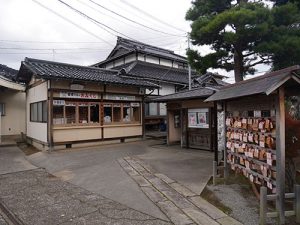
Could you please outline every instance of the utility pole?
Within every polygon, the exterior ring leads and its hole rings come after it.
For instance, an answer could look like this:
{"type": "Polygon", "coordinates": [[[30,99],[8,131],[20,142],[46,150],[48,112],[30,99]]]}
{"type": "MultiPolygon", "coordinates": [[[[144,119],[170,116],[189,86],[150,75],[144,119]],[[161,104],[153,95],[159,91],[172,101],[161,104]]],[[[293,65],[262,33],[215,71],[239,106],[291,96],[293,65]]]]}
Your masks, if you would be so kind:
{"type": "MultiPolygon", "coordinates": [[[[188,65],[188,78],[189,86],[189,90],[191,90],[191,67],[189,62],[188,65]]],[[[188,50],[190,50],[190,35],[191,34],[187,33],[188,43],[188,50]]]]}

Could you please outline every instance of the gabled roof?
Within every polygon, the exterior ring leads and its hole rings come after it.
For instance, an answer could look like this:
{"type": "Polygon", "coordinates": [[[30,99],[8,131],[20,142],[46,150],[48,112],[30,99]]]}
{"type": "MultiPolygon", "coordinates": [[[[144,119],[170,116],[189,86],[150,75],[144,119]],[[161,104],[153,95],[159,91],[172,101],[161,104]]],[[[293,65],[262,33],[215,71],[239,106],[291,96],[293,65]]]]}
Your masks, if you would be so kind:
{"type": "Polygon", "coordinates": [[[17,83],[9,78],[5,77],[0,75],[0,87],[4,87],[10,89],[20,91],[25,91],[25,86],[21,84],[17,83]]]}
{"type": "Polygon", "coordinates": [[[18,71],[9,67],[8,67],[5,65],[0,64],[0,75],[5,77],[11,80],[13,80],[17,74],[18,72],[18,71]]]}
{"type": "Polygon", "coordinates": [[[223,81],[222,78],[226,77],[221,75],[214,73],[209,72],[207,73],[193,78],[192,87],[193,88],[208,86],[215,87],[220,87],[225,86],[230,84],[228,83],[223,81]]]}
{"type": "Polygon", "coordinates": [[[29,58],[25,58],[25,60],[21,63],[21,67],[17,77],[19,80],[23,80],[25,82],[29,82],[32,75],[45,79],[60,79],[80,81],[84,81],[97,82],[107,84],[128,85],[133,86],[150,87],[152,88],[157,86],[150,82],[136,79],[132,78],[124,78],[120,76],[118,70],[111,70],[92,67],[82,66],[70,64],[56,62],[29,58]]]}
{"type": "MultiPolygon", "coordinates": [[[[140,61],[136,61],[131,63],[120,65],[120,66],[113,68],[119,70],[124,69],[126,73],[133,77],[140,78],[144,78],[142,79],[158,82],[168,82],[172,83],[185,85],[188,84],[188,70],[186,69],[175,68],[161,65],[147,62],[140,61]]],[[[197,73],[193,71],[192,74],[193,76],[197,76],[197,73]]]]}
{"type": "Polygon", "coordinates": [[[156,98],[150,99],[149,102],[166,102],[182,100],[193,99],[198,98],[196,99],[206,98],[209,96],[210,96],[215,93],[216,89],[211,88],[207,87],[201,87],[197,88],[190,90],[183,91],[172,94],[167,95],[158,97],[156,98]]]}
{"type": "Polygon", "coordinates": [[[264,94],[269,95],[285,83],[290,80],[294,80],[296,82],[300,84],[300,78],[299,76],[300,66],[296,64],[296,66],[289,67],[284,69],[268,73],[264,75],[254,78],[226,86],[222,88],[217,92],[206,100],[204,101],[213,101],[230,99],[235,98],[252,95],[259,94],[264,94]]]}
{"type": "Polygon", "coordinates": [[[187,63],[187,58],[183,56],[174,53],[174,51],[161,48],[155,46],[140,42],[127,39],[120,37],[118,37],[116,46],[114,48],[107,58],[107,59],[92,66],[96,66],[100,67],[105,64],[118,58],[121,56],[125,56],[129,53],[135,52],[142,53],[168,59],[173,60],[180,62],[187,63]]]}

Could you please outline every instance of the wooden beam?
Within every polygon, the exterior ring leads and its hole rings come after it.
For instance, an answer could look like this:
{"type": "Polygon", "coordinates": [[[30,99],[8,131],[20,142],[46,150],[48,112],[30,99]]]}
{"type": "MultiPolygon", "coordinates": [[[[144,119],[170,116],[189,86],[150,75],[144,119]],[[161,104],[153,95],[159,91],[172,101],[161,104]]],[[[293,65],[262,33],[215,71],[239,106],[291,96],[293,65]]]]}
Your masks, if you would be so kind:
{"type": "Polygon", "coordinates": [[[276,209],[278,213],[279,217],[279,222],[281,225],[285,224],[285,209],[284,205],[285,197],[285,97],[284,88],[285,87],[281,86],[278,91],[278,97],[276,103],[276,160],[276,169],[277,173],[276,182],[276,193],[277,197],[276,202],[276,209]]]}

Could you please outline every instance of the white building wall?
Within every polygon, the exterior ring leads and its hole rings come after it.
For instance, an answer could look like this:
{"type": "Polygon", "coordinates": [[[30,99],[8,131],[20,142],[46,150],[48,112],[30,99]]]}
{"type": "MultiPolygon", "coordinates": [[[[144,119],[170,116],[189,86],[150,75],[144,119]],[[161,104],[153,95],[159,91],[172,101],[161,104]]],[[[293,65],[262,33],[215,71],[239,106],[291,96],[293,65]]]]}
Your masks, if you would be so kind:
{"type": "Polygon", "coordinates": [[[114,66],[118,66],[124,64],[124,59],[122,58],[117,60],[116,60],[114,64],[114,66]]]}
{"type": "Polygon", "coordinates": [[[25,127],[26,121],[25,117],[26,107],[26,103],[25,99],[26,95],[25,92],[18,91],[9,89],[4,89],[4,91],[0,93],[0,103],[4,103],[5,105],[5,115],[1,117],[1,135],[17,135],[21,134],[21,132],[25,133],[25,127]]]}
{"type": "Polygon", "coordinates": [[[160,60],[160,65],[172,67],[172,61],[171,60],[161,59],[160,60]]]}
{"type": "Polygon", "coordinates": [[[136,55],[134,54],[130,55],[125,57],[125,63],[127,63],[132,62],[136,60],[136,55]]]}
{"type": "Polygon", "coordinates": [[[166,95],[175,93],[175,85],[171,84],[162,84],[159,92],[160,95],[166,95]]]}
{"type": "Polygon", "coordinates": [[[27,136],[34,139],[47,143],[47,123],[31,122],[30,121],[30,103],[32,103],[47,100],[48,96],[48,91],[47,82],[44,82],[40,84],[27,90],[26,103],[26,110],[27,132],[27,136]]]}
{"type": "Polygon", "coordinates": [[[145,61],[144,56],[144,54],[140,54],[139,52],[138,56],[138,60],[141,61],[145,61]]]}
{"type": "Polygon", "coordinates": [[[159,64],[159,58],[147,55],[146,58],[146,62],[152,63],[155,64],[159,64]]]}

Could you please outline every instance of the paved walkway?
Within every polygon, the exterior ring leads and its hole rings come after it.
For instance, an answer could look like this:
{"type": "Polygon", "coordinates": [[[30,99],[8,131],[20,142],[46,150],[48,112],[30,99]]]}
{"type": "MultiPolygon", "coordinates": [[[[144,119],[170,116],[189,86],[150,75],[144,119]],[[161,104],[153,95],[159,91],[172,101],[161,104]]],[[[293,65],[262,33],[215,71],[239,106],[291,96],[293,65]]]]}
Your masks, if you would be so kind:
{"type": "Polygon", "coordinates": [[[175,225],[189,225],[193,224],[206,225],[243,225],[231,217],[230,217],[206,201],[194,192],[163,174],[157,172],[148,164],[136,157],[126,157],[123,159],[119,159],[118,162],[123,168],[141,188],[143,192],[147,195],[149,199],[159,207],[175,225]]]}
{"type": "Polygon", "coordinates": [[[16,146],[8,146],[4,147],[0,147],[0,174],[12,173],[15,172],[34,169],[37,168],[27,161],[25,154],[16,146]]]}
{"type": "MultiPolygon", "coordinates": [[[[0,206],[16,221],[20,224],[29,225],[88,225],[165,225],[171,225],[171,223],[145,214],[97,194],[88,191],[66,182],[64,182],[41,169],[34,169],[25,171],[0,175],[0,206]]],[[[2,222],[0,216],[0,224],[7,225],[2,222]]]]}

